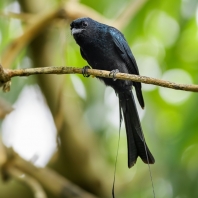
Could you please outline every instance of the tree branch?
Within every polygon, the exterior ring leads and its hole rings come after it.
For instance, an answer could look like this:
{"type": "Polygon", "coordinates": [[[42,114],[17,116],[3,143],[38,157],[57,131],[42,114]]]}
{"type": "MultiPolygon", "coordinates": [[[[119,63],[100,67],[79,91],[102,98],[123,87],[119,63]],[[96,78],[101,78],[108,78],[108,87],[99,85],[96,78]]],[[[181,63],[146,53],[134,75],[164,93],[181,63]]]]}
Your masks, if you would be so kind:
{"type": "Polygon", "coordinates": [[[42,186],[46,189],[52,193],[57,197],[67,198],[68,197],[74,198],[78,197],[87,198],[95,198],[97,197],[85,191],[74,184],[70,182],[70,181],[48,168],[39,168],[35,166],[31,163],[27,161],[22,158],[16,153],[15,153],[13,149],[9,149],[4,146],[1,140],[0,141],[0,166],[2,175],[5,175],[4,180],[9,178],[9,176],[12,176],[24,182],[30,186],[34,193],[35,197],[36,198],[46,198],[46,195],[42,187],[42,186]],[[26,174],[25,178],[21,178],[18,176],[22,174],[26,174]]]}
{"type": "Polygon", "coordinates": [[[9,175],[24,183],[30,187],[33,193],[35,198],[47,198],[47,196],[44,190],[41,185],[37,180],[21,171],[14,167],[8,167],[6,171],[10,174],[9,175]]]}
{"type": "Polygon", "coordinates": [[[34,16],[36,15],[32,14],[26,13],[21,13],[7,12],[0,11],[0,16],[3,17],[15,19],[18,19],[22,21],[27,22],[34,16]]]}
{"type": "Polygon", "coordinates": [[[18,53],[36,36],[45,28],[49,25],[54,18],[59,17],[60,17],[61,13],[61,9],[59,8],[60,9],[55,9],[52,11],[50,10],[32,17],[31,22],[32,23],[28,26],[27,27],[24,33],[19,37],[14,40],[8,47],[4,53],[2,57],[2,64],[3,64],[5,68],[9,68],[9,67],[15,58],[18,53]]]}
{"type": "Polygon", "coordinates": [[[40,168],[36,167],[32,164],[31,163],[26,161],[13,152],[13,156],[12,165],[27,174],[34,178],[44,187],[53,193],[56,197],[60,197],[64,198],[68,197],[75,198],[73,197],[92,198],[96,198],[95,196],[85,191],[79,187],[67,180],[63,177],[52,170],[48,168],[40,168]]]}
{"type": "Polygon", "coordinates": [[[127,26],[130,21],[131,19],[132,21],[133,16],[135,16],[138,12],[145,4],[148,0],[131,0],[126,6],[123,10],[115,19],[112,24],[112,26],[113,26],[119,29],[122,29],[127,26]]]}
{"type": "Polygon", "coordinates": [[[9,68],[18,53],[40,33],[54,20],[52,19],[61,18],[67,18],[71,20],[85,16],[89,16],[97,20],[105,23],[109,23],[109,21],[97,12],[89,7],[84,5],[77,2],[70,2],[70,1],[66,3],[57,8],[45,11],[44,13],[44,11],[36,15],[32,15],[32,17],[28,20],[31,22],[26,28],[24,32],[21,36],[17,38],[9,45],[5,51],[2,56],[2,64],[5,68],[9,68]]]}
{"type": "MultiPolygon", "coordinates": [[[[3,86],[3,91],[9,91],[4,89],[6,83],[10,82],[10,81],[12,77],[21,76],[25,76],[43,74],[82,74],[82,68],[70,67],[49,67],[37,68],[17,69],[14,70],[10,69],[4,69],[1,65],[0,70],[0,80],[1,86],[3,86]]],[[[123,73],[117,73],[115,77],[117,79],[126,80],[130,80],[135,82],[139,82],[147,84],[151,84],[159,86],[173,89],[177,90],[181,90],[194,92],[198,92],[198,85],[188,84],[180,84],[164,80],[154,78],[150,77],[136,75],[123,73]]],[[[87,73],[87,74],[92,75],[97,77],[108,78],[113,78],[110,71],[103,70],[89,69],[88,68],[87,73]]]]}

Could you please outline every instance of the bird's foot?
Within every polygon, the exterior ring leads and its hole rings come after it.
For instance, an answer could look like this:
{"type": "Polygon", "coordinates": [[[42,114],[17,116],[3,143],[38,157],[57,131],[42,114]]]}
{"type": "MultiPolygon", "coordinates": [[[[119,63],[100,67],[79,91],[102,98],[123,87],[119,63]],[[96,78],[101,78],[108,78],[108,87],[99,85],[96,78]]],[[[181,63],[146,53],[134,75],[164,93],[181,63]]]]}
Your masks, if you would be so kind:
{"type": "Polygon", "coordinates": [[[109,76],[111,76],[112,74],[113,80],[114,81],[118,80],[116,78],[116,74],[119,73],[119,70],[117,69],[110,71],[109,76]]]}
{"type": "Polygon", "coordinates": [[[83,76],[88,78],[90,76],[87,72],[88,69],[92,69],[91,68],[90,66],[85,66],[82,68],[82,72],[83,76]]]}

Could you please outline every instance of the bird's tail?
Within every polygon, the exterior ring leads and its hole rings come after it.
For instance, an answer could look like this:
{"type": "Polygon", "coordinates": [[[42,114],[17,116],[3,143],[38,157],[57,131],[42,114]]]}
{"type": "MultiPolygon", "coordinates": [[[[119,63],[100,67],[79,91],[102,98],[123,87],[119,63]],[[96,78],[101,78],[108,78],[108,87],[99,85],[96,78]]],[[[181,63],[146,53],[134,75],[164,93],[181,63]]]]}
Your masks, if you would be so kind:
{"type": "Polygon", "coordinates": [[[128,152],[128,167],[131,168],[136,162],[138,155],[142,160],[143,162],[148,164],[152,164],[156,161],[155,160],[153,156],[147,146],[144,138],[139,118],[134,99],[132,91],[130,90],[131,91],[127,91],[120,93],[118,93],[120,107],[124,116],[125,125],[126,129],[127,136],[128,152]]]}

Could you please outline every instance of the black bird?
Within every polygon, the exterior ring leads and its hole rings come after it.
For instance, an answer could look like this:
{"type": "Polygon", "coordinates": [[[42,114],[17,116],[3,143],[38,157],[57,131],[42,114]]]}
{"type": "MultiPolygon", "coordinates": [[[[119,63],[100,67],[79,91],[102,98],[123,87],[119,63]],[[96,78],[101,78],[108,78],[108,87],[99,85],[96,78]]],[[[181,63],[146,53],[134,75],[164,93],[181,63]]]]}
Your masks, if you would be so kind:
{"type": "MultiPolygon", "coordinates": [[[[92,68],[96,69],[112,71],[114,72],[119,70],[119,72],[139,75],[139,71],[134,57],[123,35],[120,31],[115,28],[98,22],[90,18],[80,18],[73,21],[70,25],[72,34],[76,42],[80,47],[80,51],[82,56],[88,63],[92,68]]],[[[143,162],[148,164],[153,164],[155,161],[145,142],[139,118],[134,99],[131,87],[134,86],[138,100],[142,108],[144,108],[144,100],[142,94],[141,87],[141,83],[124,80],[113,80],[109,78],[103,78],[99,77],[107,86],[111,86],[115,91],[119,98],[120,110],[121,108],[124,118],[127,136],[128,152],[128,168],[132,167],[136,162],[139,155],[143,162]]]]}

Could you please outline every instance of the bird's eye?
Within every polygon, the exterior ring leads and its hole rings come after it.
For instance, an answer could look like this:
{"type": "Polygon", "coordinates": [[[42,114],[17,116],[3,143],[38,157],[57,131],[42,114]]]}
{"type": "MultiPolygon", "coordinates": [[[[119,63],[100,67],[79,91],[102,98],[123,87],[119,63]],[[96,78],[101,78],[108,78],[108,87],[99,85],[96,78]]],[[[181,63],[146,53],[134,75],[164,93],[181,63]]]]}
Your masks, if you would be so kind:
{"type": "Polygon", "coordinates": [[[89,24],[85,21],[83,21],[82,24],[83,27],[87,27],[88,25],[89,24]]]}

